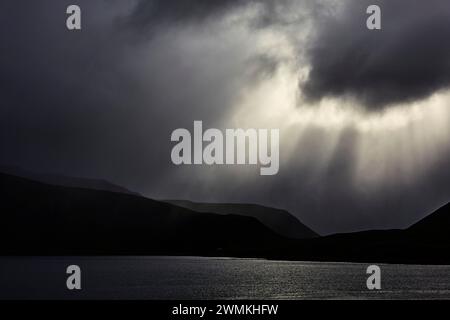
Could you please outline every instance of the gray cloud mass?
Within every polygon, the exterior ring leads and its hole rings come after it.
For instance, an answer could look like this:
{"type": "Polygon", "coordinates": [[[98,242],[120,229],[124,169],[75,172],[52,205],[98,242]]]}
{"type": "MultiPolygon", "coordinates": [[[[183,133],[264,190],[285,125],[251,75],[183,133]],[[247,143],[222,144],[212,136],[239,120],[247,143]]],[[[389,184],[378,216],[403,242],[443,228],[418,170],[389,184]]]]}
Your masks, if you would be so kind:
{"type": "Polygon", "coordinates": [[[450,87],[450,44],[448,40],[450,29],[450,6],[447,0],[422,1],[418,0],[407,1],[365,0],[363,1],[344,1],[345,5],[342,13],[318,25],[318,30],[314,41],[309,50],[309,56],[312,69],[308,80],[303,87],[306,96],[313,101],[329,96],[340,96],[356,98],[363,102],[370,110],[376,110],[397,103],[406,103],[419,99],[424,99],[438,91],[450,87]],[[382,11],[382,31],[373,31],[365,28],[368,15],[362,14],[370,4],[378,4],[382,11]]]}

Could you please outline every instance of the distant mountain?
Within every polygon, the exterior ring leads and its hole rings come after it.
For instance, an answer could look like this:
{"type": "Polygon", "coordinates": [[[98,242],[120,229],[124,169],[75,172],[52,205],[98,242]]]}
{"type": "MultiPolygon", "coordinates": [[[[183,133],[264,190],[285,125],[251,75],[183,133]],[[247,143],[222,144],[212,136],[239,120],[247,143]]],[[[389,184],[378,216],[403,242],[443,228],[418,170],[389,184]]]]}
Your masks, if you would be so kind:
{"type": "Polygon", "coordinates": [[[207,212],[219,214],[233,214],[251,217],[255,218],[274,231],[279,234],[289,238],[298,239],[314,238],[319,237],[319,235],[303,224],[295,217],[288,212],[283,210],[252,204],[237,204],[219,203],[215,204],[211,203],[197,203],[189,201],[177,200],[168,200],[167,202],[172,204],[199,212],[207,212]]]}
{"type": "Polygon", "coordinates": [[[253,218],[234,215],[220,215],[196,212],[169,204],[127,194],[51,185],[0,173],[0,255],[91,255],[106,254],[110,255],[133,254],[196,255],[255,256],[264,256],[269,252],[275,252],[284,239],[253,218]]]}
{"type": "Polygon", "coordinates": [[[123,187],[116,185],[105,180],[100,179],[96,179],[75,177],[71,177],[62,175],[45,173],[38,173],[23,169],[19,167],[15,166],[0,166],[0,173],[3,173],[25,178],[49,184],[70,187],[86,188],[88,189],[108,191],[119,193],[131,194],[136,195],[140,195],[137,193],[129,190],[123,187]]]}

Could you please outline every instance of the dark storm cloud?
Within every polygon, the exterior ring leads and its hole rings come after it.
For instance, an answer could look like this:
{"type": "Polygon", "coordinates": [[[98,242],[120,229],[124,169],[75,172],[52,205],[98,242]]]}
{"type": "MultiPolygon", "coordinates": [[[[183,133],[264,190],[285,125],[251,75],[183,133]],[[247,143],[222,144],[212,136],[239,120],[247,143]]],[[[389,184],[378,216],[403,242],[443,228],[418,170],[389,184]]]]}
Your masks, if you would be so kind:
{"type": "MultiPolygon", "coordinates": [[[[108,176],[115,171],[113,180],[119,180],[127,175],[136,181],[142,176],[138,173],[165,161],[137,149],[152,143],[158,149],[157,140],[153,142],[151,137],[158,134],[158,128],[144,116],[147,105],[142,102],[142,89],[138,86],[136,76],[128,65],[130,52],[124,40],[112,22],[120,10],[113,2],[80,0],[76,2],[82,8],[82,31],[69,32],[66,28],[66,9],[73,1],[2,1],[0,25],[2,56],[0,63],[0,91],[2,99],[0,111],[0,163],[14,164],[37,171],[50,171],[66,174],[97,177],[108,176]]],[[[147,117],[161,121],[164,117],[156,109],[147,117]]],[[[153,95],[151,87],[145,89],[148,94],[153,95]]]]}
{"type": "Polygon", "coordinates": [[[311,100],[318,100],[325,97],[350,97],[359,99],[373,111],[391,104],[426,98],[435,92],[450,87],[450,23],[450,6],[448,0],[433,0],[429,1],[415,0],[385,0],[369,1],[351,0],[345,2],[344,9],[341,14],[319,22],[316,36],[309,50],[309,57],[312,69],[308,80],[303,86],[304,94],[311,100]],[[366,29],[366,8],[372,4],[378,4],[382,11],[382,31],[373,31],[366,29]]]}
{"type": "Polygon", "coordinates": [[[291,12],[295,12],[294,16],[301,16],[305,14],[309,16],[319,14],[319,11],[324,11],[323,1],[299,0],[139,0],[129,16],[124,20],[129,25],[140,31],[146,30],[150,27],[180,25],[193,23],[197,24],[201,23],[210,22],[215,19],[220,19],[223,15],[231,10],[244,7],[250,5],[256,5],[259,10],[259,15],[250,23],[257,28],[262,28],[277,25],[284,25],[298,22],[297,18],[286,18],[282,13],[291,12]],[[302,6],[301,10],[296,9],[302,6]]]}
{"type": "Polygon", "coordinates": [[[0,112],[0,163],[18,165],[31,170],[94,177],[104,177],[114,182],[150,192],[158,189],[158,182],[165,172],[172,169],[170,159],[170,134],[175,128],[191,126],[194,120],[201,119],[211,124],[219,122],[241,84],[239,70],[254,78],[267,74],[260,65],[252,75],[241,68],[240,59],[232,47],[217,48],[216,44],[208,40],[199,48],[189,46],[192,34],[163,33],[160,38],[131,40],[120,22],[135,9],[134,1],[77,0],[82,12],[82,31],[69,32],[66,28],[66,8],[74,2],[46,0],[30,2],[9,0],[0,2],[0,26],[2,58],[0,62],[0,93],[2,98],[0,112]]]}
{"type": "Polygon", "coordinates": [[[158,0],[141,0],[135,7],[129,19],[130,23],[135,26],[147,26],[162,23],[180,23],[196,21],[202,21],[210,17],[220,14],[236,5],[245,4],[254,0],[180,0],[176,1],[158,0]]]}

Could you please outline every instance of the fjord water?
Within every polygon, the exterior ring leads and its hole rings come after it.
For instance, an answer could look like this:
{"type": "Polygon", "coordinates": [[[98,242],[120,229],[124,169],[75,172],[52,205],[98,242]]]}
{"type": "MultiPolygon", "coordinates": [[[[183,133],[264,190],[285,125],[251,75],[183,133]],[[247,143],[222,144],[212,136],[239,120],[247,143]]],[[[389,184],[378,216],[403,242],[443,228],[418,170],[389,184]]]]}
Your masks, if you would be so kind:
{"type": "Polygon", "coordinates": [[[273,261],[249,259],[186,257],[0,257],[0,299],[450,299],[450,266],[388,265],[380,265],[382,272],[382,291],[369,291],[366,287],[366,269],[368,264],[273,261]],[[66,287],[66,267],[75,264],[81,267],[82,291],[69,291],[66,287]]]}

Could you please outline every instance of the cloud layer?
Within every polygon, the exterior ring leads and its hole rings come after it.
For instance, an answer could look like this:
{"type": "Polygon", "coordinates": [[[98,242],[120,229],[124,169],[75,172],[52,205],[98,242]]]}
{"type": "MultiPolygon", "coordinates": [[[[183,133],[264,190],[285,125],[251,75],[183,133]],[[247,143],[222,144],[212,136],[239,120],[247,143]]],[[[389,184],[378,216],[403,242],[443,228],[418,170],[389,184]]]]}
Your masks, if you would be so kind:
{"type": "Polygon", "coordinates": [[[448,39],[450,27],[450,7],[447,0],[414,1],[389,1],[385,0],[365,1],[343,1],[343,8],[335,15],[330,17],[317,26],[317,33],[309,51],[309,57],[311,64],[311,71],[308,81],[302,86],[306,96],[313,101],[328,97],[343,97],[356,98],[371,110],[377,110],[393,104],[403,103],[426,98],[439,91],[448,88],[450,84],[450,43],[448,39]],[[382,11],[382,31],[368,30],[365,26],[368,15],[364,14],[368,5],[377,3],[382,11]]]}

